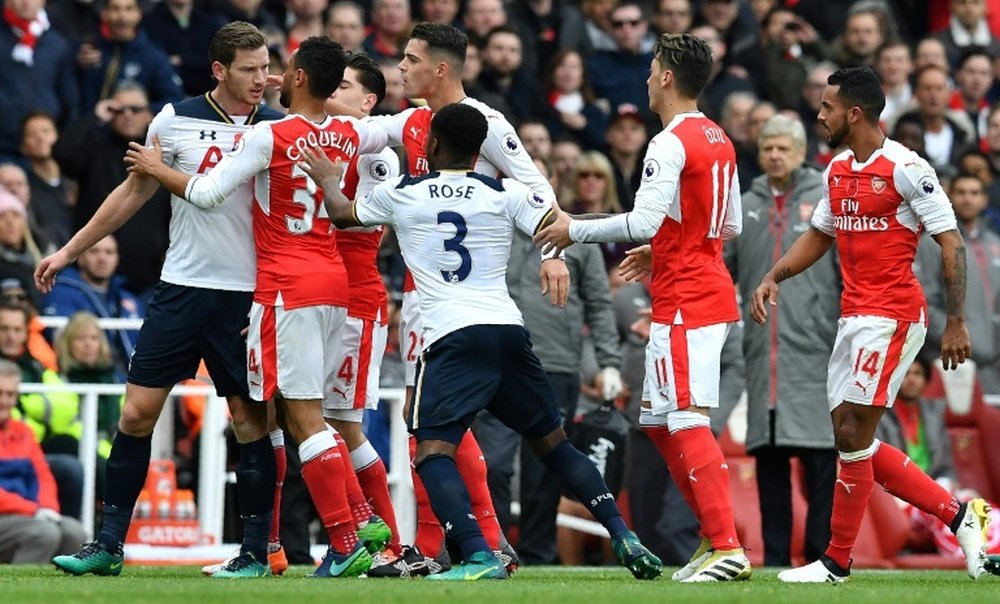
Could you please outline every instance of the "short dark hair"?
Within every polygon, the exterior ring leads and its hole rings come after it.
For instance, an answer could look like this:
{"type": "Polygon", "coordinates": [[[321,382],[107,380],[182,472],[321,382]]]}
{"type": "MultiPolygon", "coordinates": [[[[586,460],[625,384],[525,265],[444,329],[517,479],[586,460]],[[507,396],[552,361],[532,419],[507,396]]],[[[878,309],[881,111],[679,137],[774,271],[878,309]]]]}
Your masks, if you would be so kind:
{"type": "Polygon", "coordinates": [[[231,65],[235,57],[237,50],[254,50],[267,46],[267,40],[263,33],[253,24],[243,21],[235,21],[222,26],[214,35],[210,44],[210,61],[218,62],[227,67],[231,65]]]}
{"type": "Polygon", "coordinates": [[[376,104],[381,103],[385,96],[386,92],[386,82],[384,74],[382,70],[374,60],[366,54],[359,52],[348,53],[347,66],[357,72],[359,82],[364,89],[368,92],[376,95],[377,99],[376,104]]]}
{"type": "Polygon", "coordinates": [[[453,103],[447,105],[435,114],[431,123],[431,134],[438,139],[440,144],[459,155],[470,157],[479,153],[488,131],[488,125],[485,116],[477,109],[469,105],[461,103],[453,103]]]}
{"type": "Polygon", "coordinates": [[[497,35],[503,35],[505,34],[514,36],[520,39],[520,33],[512,27],[508,25],[500,25],[491,29],[485,36],[483,40],[483,47],[488,46],[490,40],[497,35]]]}
{"type": "Polygon", "coordinates": [[[325,36],[313,36],[302,42],[294,56],[295,67],[304,71],[308,78],[309,92],[313,97],[325,99],[331,95],[341,84],[347,62],[347,57],[342,45],[325,36]]]}
{"type": "Polygon", "coordinates": [[[942,74],[946,80],[950,78],[950,75],[948,70],[938,65],[930,64],[921,67],[914,72],[911,77],[913,86],[914,88],[918,87],[925,74],[935,72],[942,74]]]}
{"type": "Polygon", "coordinates": [[[26,326],[31,318],[29,310],[22,304],[19,304],[15,302],[4,299],[0,299],[0,311],[7,311],[20,313],[24,318],[26,326]]]}
{"type": "Polygon", "coordinates": [[[908,57],[912,58],[912,51],[909,45],[900,40],[889,40],[878,48],[875,54],[876,62],[881,59],[882,55],[887,51],[899,47],[905,49],[908,57]]]}
{"type": "Polygon", "coordinates": [[[707,42],[689,34],[661,34],[654,44],[653,53],[663,69],[671,69],[677,82],[677,89],[688,98],[695,99],[700,95],[710,79],[713,65],[712,51],[707,42]]]}
{"type": "Polygon", "coordinates": [[[410,35],[410,39],[422,40],[426,43],[429,53],[443,57],[455,67],[460,69],[464,64],[468,43],[468,37],[464,32],[449,24],[422,22],[415,26],[410,35]]]}
{"type": "Polygon", "coordinates": [[[926,127],[922,119],[918,113],[914,112],[909,112],[900,116],[894,125],[892,134],[893,138],[897,137],[900,127],[906,125],[910,125],[918,127],[922,133],[925,131],[926,127]]]}
{"type": "Polygon", "coordinates": [[[880,78],[872,68],[868,66],[840,68],[828,77],[828,85],[839,87],[837,95],[844,103],[851,107],[856,106],[860,107],[868,122],[873,124],[878,123],[880,116],[885,106],[885,95],[881,85],[880,78]]]}
{"type": "Polygon", "coordinates": [[[961,53],[956,64],[956,71],[961,70],[970,59],[977,57],[985,57],[992,66],[992,64],[994,57],[987,48],[975,45],[971,45],[966,47],[961,53]]]}
{"type": "Polygon", "coordinates": [[[930,359],[931,357],[930,351],[925,348],[920,351],[914,360],[915,363],[919,364],[924,374],[925,380],[930,381],[933,376],[932,372],[933,366],[930,359]]]}
{"type": "Polygon", "coordinates": [[[21,122],[19,132],[20,130],[20,140],[23,140],[26,128],[29,122],[36,119],[45,119],[52,123],[54,127],[58,130],[58,125],[53,115],[46,111],[42,110],[34,110],[25,115],[21,122]]]}
{"type": "Polygon", "coordinates": [[[983,192],[985,193],[986,184],[976,175],[967,171],[961,171],[952,178],[948,188],[948,192],[950,195],[959,180],[974,180],[979,184],[983,192]]]}

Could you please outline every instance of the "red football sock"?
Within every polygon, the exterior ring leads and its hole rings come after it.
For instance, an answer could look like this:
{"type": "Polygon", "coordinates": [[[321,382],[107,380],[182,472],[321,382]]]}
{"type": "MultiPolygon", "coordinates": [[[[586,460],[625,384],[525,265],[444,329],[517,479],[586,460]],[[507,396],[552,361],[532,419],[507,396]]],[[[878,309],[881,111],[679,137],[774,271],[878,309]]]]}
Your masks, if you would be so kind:
{"type": "Polygon", "coordinates": [[[415,545],[423,555],[434,558],[439,555],[443,547],[444,541],[444,533],[431,507],[428,495],[413,465],[416,453],[416,440],[412,435],[409,439],[409,451],[411,463],[411,473],[417,512],[417,529],[415,539],[415,545]]]}
{"type": "Polygon", "coordinates": [[[389,550],[398,555],[402,552],[399,540],[395,514],[388,486],[386,469],[382,460],[378,457],[375,462],[355,472],[358,481],[371,507],[377,515],[387,523],[392,531],[392,539],[388,545],[389,550]]]}
{"type": "Polygon", "coordinates": [[[850,568],[850,558],[874,484],[873,464],[871,457],[859,460],[848,462],[840,461],[840,470],[835,487],[831,520],[831,540],[825,554],[844,569],[850,568]]]}
{"type": "Polygon", "coordinates": [[[325,450],[317,456],[302,464],[302,476],[321,520],[328,533],[332,549],[343,555],[354,550],[358,542],[354,522],[344,487],[346,474],[353,476],[353,472],[346,472],[340,451],[336,448],[325,450]]]}
{"type": "Polygon", "coordinates": [[[276,476],[272,522],[269,538],[269,543],[280,543],[280,522],[281,500],[283,484],[287,471],[287,459],[285,446],[283,445],[273,447],[276,464],[276,476]]]}
{"type": "Polygon", "coordinates": [[[702,534],[712,542],[712,546],[717,550],[731,550],[741,547],[736,531],[731,499],[728,468],[714,435],[707,426],[678,430],[670,436],[670,440],[676,441],[677,450],[683,455],[682,460],[690,488],[699,511],[702,534]]]}
{"type": "Polygon", "coordinates": [[[334,433],[334,438],[340,451],[345,473],[344,477],[347,497],[356,526],[362,526],[369,521],[374,512],[365,497],[351,463],[349,448],[339,433],[334,433]]]}
{"type": "Polygon", "coordinates": [[[681,492],[686,502],[700,523],[702,517],[689,481],[677,440],[671,437],[668,427],[662,426],[642,427],[643,432],[651,439],[666,463],[671,477],[681,492]]]}
{"type": "Polygon", "coordinates": [[[489,547],[494,550],[500,550],[500,529],[487,481],[487,468],[482,451],[470,430],[466,432],[457,450],[455,459],[458,470],[469,492],[472,507],[472,511],[475,516],[480,529],[489,547]]]}
{"type": "Polygon", "coordinates": [[[909,503],[923,512],[936,516],[946,525],[950,525],[958,513],[960,506],[959,501],[940,485],[926,474],[901,451],[882,441],[872,460],[874,480],[895,496],[909,503]]]}

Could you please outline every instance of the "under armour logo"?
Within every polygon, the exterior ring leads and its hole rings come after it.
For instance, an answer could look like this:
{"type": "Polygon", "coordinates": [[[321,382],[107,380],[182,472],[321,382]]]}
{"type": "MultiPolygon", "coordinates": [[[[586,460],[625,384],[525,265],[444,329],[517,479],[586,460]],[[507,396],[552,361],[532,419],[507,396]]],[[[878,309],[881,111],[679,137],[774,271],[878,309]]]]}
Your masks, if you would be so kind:
{"type": "Polygon", "coordinates": [[[212,131],[200,130],[200,140],[206,140],[206,139],[210,140],[215,141],[217,137],[216,131],[212,131]]]}
{"type": "Polygon", "coordinates": [[[836,483],[842,485],[845,491],[849,494],[851,494],[851,489],[856,486],[856,483],[847,483],[838,477],[836,483]]]}

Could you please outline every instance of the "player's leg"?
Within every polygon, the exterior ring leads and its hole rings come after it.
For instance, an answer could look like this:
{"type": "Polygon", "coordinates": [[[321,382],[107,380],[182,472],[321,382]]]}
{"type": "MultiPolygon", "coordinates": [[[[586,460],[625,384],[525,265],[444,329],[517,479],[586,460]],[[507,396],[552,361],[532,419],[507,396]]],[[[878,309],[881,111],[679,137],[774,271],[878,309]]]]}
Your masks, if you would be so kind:
{"type": "Polygon", "coordinates": [[[652,579],[662,574],[662,563],[640,543],[635,535],[626,525],[614,497],[594,463],[570,443],[562,427],[562,416],[548,377],[534,353],[526,330],[519,326],[494,326],[491,331],[502,347],[505,364],[499,392],[488,408],[500,420],[524,436],[527,443],[542,462],[609,532],[616,555],[621,563],[640,579],[652,579]]]}
{"type": "Polygon", "coordinates": [[[123,558],[122,548],[133,514],[133,509],[146,480],[151,452],[151,435],[170,390],[176,383],[194,376],[200,359],[198,338],[211,305],[201,290],[160,282],[155,289],[130,362],[124,406],[108,460],[104,492],[102,527],[94,543],[86,544],[78,554],[58,556],[52,560],[55,565],[66,572],[77,575],[90,573],[110,575],[121,573],[123,558]]]}
{"type": "Polygon", "coordinates": [[[761,525],[764,542],[764,566],[790,566],[792,519],[791,448],[787,447],[767,445],[754,450],[759,509],[767,512],[762,514],[761,525]]]}
{"type": "Polygon", "coordinates": [[[280,534],[282,495],[285,478],[287,473],[288,463],[285,446],[284,433],[278,424],[276,413],[276,405],[270,400],[267,404],[268,422],[268,432],[275,460],[275,478],[271,525],[268,538],[268,560],[271,567],[272,573],[280,575],[288,568],[288,561],[281,543],[280,534]]]}

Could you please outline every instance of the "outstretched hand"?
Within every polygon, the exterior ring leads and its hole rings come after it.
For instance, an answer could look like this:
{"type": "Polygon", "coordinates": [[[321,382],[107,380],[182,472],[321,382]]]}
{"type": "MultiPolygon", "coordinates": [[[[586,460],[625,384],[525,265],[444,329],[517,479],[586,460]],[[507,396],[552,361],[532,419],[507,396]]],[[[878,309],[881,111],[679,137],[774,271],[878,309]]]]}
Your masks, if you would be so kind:
{"type": "Polygon", "coordinates": [[[569,236],[569,229],[572,219],[566,212],[561,211],[557,211],[554,222],[534,235],[533,240],[536,246],[540,247],[543,254],[548,255],[554,251],[557,255],[573,243],[569,236]]]}
{"type": "Polygon", "coordinates": [[[763,325],[767,321],[768,306],[775,307],[778,301],[779,288],[776,282],[772,278],[765,276],[753,293],[751,304],[751,315],[759,324],[763,325]]]}
{"type": "Polygon", "coordinates": [[[346,167],[341,160],[331,161],[319,147],[302,147],[301,152],[302,160],[298,164],[309,177],[320,187],[326,188],[334,183],[338,187],[346,167]]]}

